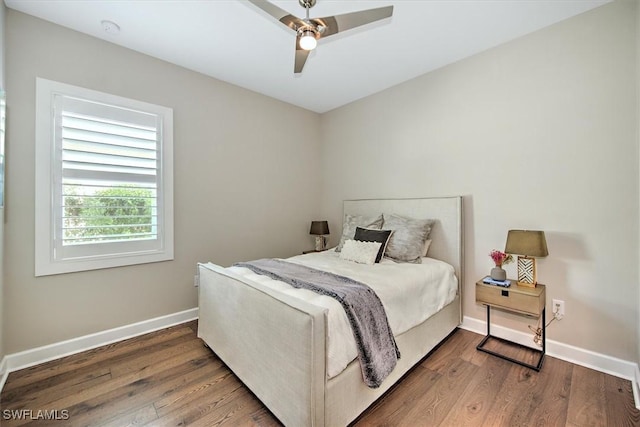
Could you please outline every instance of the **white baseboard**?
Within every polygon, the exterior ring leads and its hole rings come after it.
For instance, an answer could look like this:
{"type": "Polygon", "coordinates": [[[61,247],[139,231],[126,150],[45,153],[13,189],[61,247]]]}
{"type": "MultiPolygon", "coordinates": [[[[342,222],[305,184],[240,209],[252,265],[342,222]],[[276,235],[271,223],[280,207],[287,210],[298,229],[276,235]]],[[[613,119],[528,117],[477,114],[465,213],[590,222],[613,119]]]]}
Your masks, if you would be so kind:
{"type": "MultiPolygon", "coordinates": [[[[546,354],[550,356],[621,378],[630,380],[632,384],[636,406],[640,409],[638,387],[640,376],[639,368],[637,363],[631,362],[559,342],[546,339],[546,354]]],[[[491,323],[491,334],[532,348],[541,349],[533,343],[532,334],[518,331],[491,323]]],[[[486,335],[486,321],[464,316],[461,328],[484,335],[486,335]]]]}
{"type": "Polygon", "coordinates": [[[7,359],[5,355],[0,362],[0,392],[1,392],[3,388],[9,373],[7,369],[7,359]]]}
{"type": "MultiPolygon", "coordinates": [[[[63,357],[151,332],[193,320],[198,319],[198,308],[188,310],[72,339],[4,356],[0,362],[0,391],[2,390],[9,373],[18,370],[63,357]]],[[[631,381],[636,407],[640,410],[640,371],[638,364],[551,340],[547,340],[547,355],[554,357],[618,377],[627,379],[631,381]]],[[[533,342],[531,334],[492,324],[492,335],[506,339],[529,347],[538,348],[533,342]]],[[[464,316],[461,328],[483,335],[486,335],[486,321],[464,316]]]]}
{"type": "Polygon", "coordinates": [[[637,409],[640,409],[640,370],[638,366],[636,366],[635,373],[635,379],[632,383],[632,387],[633,391],[635,404],[637,409]]]}
{"type": "Polygon", "coordinates": [[[112,329],[28,350],[6,355],[0,363],[0,392],[9,373],[15,371],[77,353],[137,336],[193,320],[198,319],[198,308],[188,310],[159,317],[112,329]]]}

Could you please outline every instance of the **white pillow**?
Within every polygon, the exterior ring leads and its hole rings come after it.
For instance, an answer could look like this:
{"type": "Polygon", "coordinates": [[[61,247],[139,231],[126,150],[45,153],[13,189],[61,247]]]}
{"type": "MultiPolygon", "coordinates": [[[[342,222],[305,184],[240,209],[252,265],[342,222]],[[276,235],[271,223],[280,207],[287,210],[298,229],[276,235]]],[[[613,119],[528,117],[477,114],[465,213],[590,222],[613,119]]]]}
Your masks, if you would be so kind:
{"type": "Polygon", "coordinates": [[[340,256],[341,259],[363,264],[374,264],[379,250],[381,246],[381,242],[372,242],[358,241],[349,239],[344,242],[340,256]]]}

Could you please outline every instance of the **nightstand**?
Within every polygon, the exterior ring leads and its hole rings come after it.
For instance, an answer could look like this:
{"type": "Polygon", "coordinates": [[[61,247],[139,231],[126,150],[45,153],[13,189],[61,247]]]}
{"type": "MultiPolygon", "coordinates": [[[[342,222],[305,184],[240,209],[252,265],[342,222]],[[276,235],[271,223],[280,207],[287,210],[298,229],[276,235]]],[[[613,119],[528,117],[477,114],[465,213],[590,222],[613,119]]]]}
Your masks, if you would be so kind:
{"type": "Polygon", "coordinates": [[[512,284],[510,287],[502,287],[494,285],[484,284],[481,280],[476,283],[476,303],[486,305],[487,313],[487,334],[482,341],[478,344],[477,349],[484,352],[535,370],[540,371],[546,351],[546,321],[545,316],[546,294],[546,289],[545,285],[539,284],[534,288],[521,287],[516,285],[517,280],[511,280],[512,284]],[[501,341],[520,346],[520,344],[514,343],[505,339],[497,337],[491,335],[490,324],[490,312],[492,307],[527,316],[541,319],[542,324],[541,328],[542,350],[533,350],[539,352],[539,359],[537,364],[528,364],[485,348],[483,347],[491,337],[501,341]]]}

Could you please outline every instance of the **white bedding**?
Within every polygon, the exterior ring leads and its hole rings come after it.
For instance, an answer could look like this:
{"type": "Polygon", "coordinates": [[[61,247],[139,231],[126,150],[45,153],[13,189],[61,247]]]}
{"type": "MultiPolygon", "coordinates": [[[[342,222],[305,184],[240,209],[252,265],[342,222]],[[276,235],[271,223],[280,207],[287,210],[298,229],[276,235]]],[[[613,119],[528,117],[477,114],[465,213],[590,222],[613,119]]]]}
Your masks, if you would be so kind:
{"type": "MultiPolygon", "coordinates": [[[[385,307],[390,326],[395,336],[399,335],[424,321],[454,300],[458,286],[454,268],[447,263],[426,257],[422,259],[422,264],[396,263],[385,258],[378,264],[366,265],[344,260],[333,249],[322,252],[314,253],[288,258],[287,261],[345,276],[366,284],[376,292],[385,307]]],[[[351,361],[357,357],[357,349],[347,317],[340,304],[331,297],[320,295],[308,290],[291,288],[288,284],[254,273],[249,269],[238,267],[229,267],[233,272],[272,288],[328,309],[327,366],[327,375],[330,379],[343,371],[351,361]]]]}

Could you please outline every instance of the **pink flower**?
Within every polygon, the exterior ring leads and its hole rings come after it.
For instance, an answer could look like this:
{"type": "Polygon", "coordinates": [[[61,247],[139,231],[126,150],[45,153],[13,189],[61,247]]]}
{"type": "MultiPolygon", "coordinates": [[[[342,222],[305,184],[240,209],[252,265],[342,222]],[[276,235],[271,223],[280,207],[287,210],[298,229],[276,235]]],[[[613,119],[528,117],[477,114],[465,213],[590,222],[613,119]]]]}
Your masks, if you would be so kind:
{"type": "Polygon", "coordinates": [[[509,263],[513,261],[513,258],[511,254],[507,254],[503,252],[496,250],[492,250],[489,254],[495,264],[496,267],[502,267],[503,264],[505,264],[509,263]]]}

